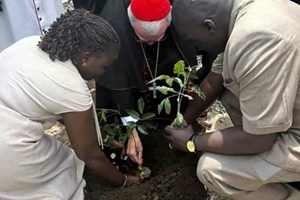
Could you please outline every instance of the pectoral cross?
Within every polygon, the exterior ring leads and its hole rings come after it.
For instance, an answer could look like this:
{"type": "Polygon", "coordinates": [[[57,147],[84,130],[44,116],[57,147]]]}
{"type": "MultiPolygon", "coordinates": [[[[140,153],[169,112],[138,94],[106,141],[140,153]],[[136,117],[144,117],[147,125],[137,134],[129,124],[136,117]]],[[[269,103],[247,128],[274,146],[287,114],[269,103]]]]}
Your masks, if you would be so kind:
{"type": "MultiPolygon", "coordinates": [[[[158,40],[157,50],[155,66],[154,77],[153,75],[149,64],[148,59],[146,55],[144,47],[142,43],[143,42],[140,42],[141,46],[141,47],[143,54],[146,64],[147,67],[151,76],[152,80],[156,78],[157,74],[158,61],[159,57],[160,42],[158,40]]],[[[157,94],[156,83],[155,80],[152,84],[153,94],[153,98],[157,98],[157,94]]]]}

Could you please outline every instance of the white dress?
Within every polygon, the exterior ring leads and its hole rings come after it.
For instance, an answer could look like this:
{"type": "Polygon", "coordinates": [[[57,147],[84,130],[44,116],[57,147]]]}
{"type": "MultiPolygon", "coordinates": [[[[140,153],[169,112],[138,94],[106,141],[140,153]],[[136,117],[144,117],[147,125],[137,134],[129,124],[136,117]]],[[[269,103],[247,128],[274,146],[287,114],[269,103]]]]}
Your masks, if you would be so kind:
{"type": "Polygon", "coordinates": [[[39,36],[31,36],[17,42],[0,53],[0,173],[0,199],[3,200],[66,200],[70,199],[79,200],[83,199],[83,189],[85,185],[85,181],[82,177],[84,167],[84,163],[76,157],[75,153],[69,148],[57,140],[45,134],[42,124],[45,121],[51,121],[60,119],[62,113],[84,111],[89,109],[92,105],[92,98],[88,88],[75,67],[70,61],[62,62],[58,61],[52,62],[48,55],[37,47],[39,36]]]}
{"type": "Polygon", "coordinates": [[[0,14],[0,51],[1,51],[20,39],[28,36],[37,35],[42,35],[44,31],[48,29],[50,24],[65,11],[61,0],[1,0],[3,10],[0,14]]]}

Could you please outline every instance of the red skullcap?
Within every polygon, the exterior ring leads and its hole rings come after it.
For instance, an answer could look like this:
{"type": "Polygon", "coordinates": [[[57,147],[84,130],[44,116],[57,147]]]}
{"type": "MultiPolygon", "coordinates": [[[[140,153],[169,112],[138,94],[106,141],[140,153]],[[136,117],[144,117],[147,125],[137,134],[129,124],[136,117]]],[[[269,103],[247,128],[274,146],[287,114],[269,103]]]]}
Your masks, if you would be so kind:
{"type": "Polygon", "coordinates": [[[156,21],[160,20],[164,18],[169,14],[170,10],[170,4],[169,0],[132,0],[131,3],[131,11],[134,16],[138,19],[144,21],[156,21]]]}

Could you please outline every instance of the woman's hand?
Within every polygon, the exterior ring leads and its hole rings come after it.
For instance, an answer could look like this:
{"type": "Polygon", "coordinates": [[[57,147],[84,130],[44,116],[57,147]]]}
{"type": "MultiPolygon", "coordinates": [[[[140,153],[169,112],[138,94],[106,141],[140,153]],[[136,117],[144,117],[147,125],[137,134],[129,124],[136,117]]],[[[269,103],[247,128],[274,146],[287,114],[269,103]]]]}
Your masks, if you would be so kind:
{"type": "Polygon", "coordinates": [[[121,186],[124,182],[124,175],[118,170],[114,167],[110,161],[106,156],[101,150],[98,143],[96,131],[93,118],[92,107],[89,110],[81,112],[64,113],[63,118],[65,123],[68,136],[75,152],[78,158],[85,162],[86,166],[87,166],[97,175],[105,179],[111,183],[117,186],[121,186]]]}
{"type": "Polygon", "coordinates": [[[131,185],[134,184],[139,183],[141,180],[139,176],[131,175],[127,175],[127,182],[125,186],[131,185]]]}
{"type": "Polygon", "coordinates": [[[132,134],[129,135],[126,152],[127,154],[131,159],[131,160],[139,165],[142,165],[143,163],[143,147],[140,138],[136,129],[135,128],[132,130],[132,134]]]}

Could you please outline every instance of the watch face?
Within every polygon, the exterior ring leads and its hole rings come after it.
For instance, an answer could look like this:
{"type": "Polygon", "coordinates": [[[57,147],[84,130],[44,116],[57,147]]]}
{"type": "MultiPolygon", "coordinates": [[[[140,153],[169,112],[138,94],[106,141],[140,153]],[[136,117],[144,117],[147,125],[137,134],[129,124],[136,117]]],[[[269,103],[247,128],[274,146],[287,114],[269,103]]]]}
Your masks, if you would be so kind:
{"type": "Polygon", "coordinates": [[[195,152],[195,145],[193,141],[191,140],[189,140],[186,145],[188,150],[188,151],[193,152],[195,152]]]}

